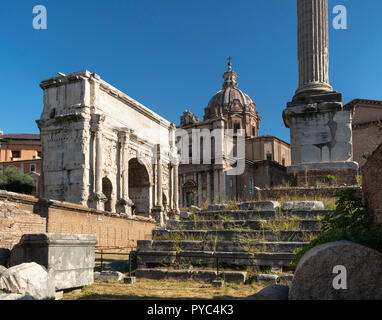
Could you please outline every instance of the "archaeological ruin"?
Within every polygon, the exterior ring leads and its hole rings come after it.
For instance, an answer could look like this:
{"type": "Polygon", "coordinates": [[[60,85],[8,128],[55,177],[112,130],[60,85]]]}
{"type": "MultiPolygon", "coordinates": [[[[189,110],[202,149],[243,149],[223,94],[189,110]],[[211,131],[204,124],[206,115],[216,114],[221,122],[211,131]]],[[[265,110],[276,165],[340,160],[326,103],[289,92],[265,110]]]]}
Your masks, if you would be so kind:
{"type": "Polygon", "coordinates": [[[353,161],[352,132],[352,109],[343,107],[341,94],[333,90],[329,82],[328,6],[327,0],[317,0],[311,1],[299,0],[297,4],[298,8],[298,49],[299,71],[299,87],[292,100],[287,106],[283,113],[284,124],[290,129],[292,165],[288,167],[288,173],[296,175],[299,186],[314,186],[319,182],[323,182],[328,175],[336,177],[338,184],[357,185],[358,164],[353,161]]]}
{"type": "Polygon", "coordinates": [[[104,81],[96,74],[86,71],[82,71],[49,79],[41,82],[41,87],[44,92],[44,107],[40,118],[37,122],[40,130],[43,154],[42,167],[42,197],[79,204],[100,210],[120,213],[155,216],[163,223],[163,213],[177,213],[178,205],[177,178],[178,174],[177,151],[175,144],[175,126],[136,101],[104,81]]]}

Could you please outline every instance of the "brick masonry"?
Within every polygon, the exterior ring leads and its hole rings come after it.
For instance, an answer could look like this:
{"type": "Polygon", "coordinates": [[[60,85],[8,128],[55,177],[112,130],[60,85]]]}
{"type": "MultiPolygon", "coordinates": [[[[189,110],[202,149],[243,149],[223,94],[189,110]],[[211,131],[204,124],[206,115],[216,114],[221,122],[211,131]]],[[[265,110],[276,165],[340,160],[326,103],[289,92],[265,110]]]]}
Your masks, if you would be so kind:
{"type": "Polygon", "coordinates": [[[0,190],[0,248],[4,248],[11,249],[14,245],[18,243],[23,234],[38,233],[61,233],[84,234],[96,234],[98,237],[98,247],[121,247],[134,249],[137,244],[137,240],[150,240],[152,235],[152,231],[156,226],[153,220],[142,217],[137,217],[133,219],[126,218],[109,212],[100,211],[82,206],[68,203],[47,200],[30,196],[7,192],[0,190]]]}
{"type": "Polygon", "coordinates": [[[380,144],[378,148],[374,151],[365,164],[362,168],[363,197],[364,202],[367,207],[370,214],[372,218],[372,223],[375,224],[382,223],[382,157],[382,144],[380,144]]]}

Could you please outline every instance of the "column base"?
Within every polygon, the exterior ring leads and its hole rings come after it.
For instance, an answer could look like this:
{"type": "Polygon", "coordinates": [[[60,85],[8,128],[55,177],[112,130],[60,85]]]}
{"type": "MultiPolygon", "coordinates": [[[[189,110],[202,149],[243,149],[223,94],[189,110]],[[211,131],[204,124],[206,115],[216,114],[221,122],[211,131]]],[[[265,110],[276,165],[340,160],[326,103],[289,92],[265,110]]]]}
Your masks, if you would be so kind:
{"type": "Polygon", "coordinates": [[[287,172],[298,186],[299,187],[309,187],[332,186],[351,186],[358,185],[358,170],[359,166],[358,163],[351,161],[345,161],[343,162],[330,162],[308,163],[288,167],[287,172]]]}
{"type": "Polygon", "coordinates": [[[132,207],[134,203],[131,199],[124,200],[126,199],[119,199],[116,206],[117,210],[117,212],[120,213],[124,214],[128,216],[133,216],[132,207]]]}
{"type": "Polygon", "coordinates": [[[101,194],[93,193],[89,198],[89,200],[88,200],[90,204],[89,206],[98,210],[103,211],[104,211],[104,205],[107,200],[108,200],[106,196],[102,193],[101,194]]]}
{"type": "Polygon", "coordinates": [[[161,204],[160,206],[156,206],[153,208],[152,209],[152,216],[160,227],[164,227],[165,225],[165,219],[164,215],[165,215],[163,206],[161,204]]]}

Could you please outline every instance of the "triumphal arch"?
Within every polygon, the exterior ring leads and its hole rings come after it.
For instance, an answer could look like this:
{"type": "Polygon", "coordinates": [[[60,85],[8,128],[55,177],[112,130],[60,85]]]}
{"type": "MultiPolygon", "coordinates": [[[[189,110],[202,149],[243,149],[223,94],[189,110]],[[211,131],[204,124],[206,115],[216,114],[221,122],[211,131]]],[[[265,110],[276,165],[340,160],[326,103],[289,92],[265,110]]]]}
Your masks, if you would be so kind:
{"type": "Polygon", "coordinates": [[[150,215],[154,213],[156,217],[162,217],[161,212],[174,213],[178,212],[178,157],[175,142],[175,125],[169,122],[141,104],[104,81],[96,74],[86,71],[82,71],[66,75],[61,74],[57,77],[42,81],[40,85],[44,92],[44,107],[40,118],[37,122],[40,129],[43,154],[42,167],[42,197],[79,204],[96,209],[128,214],[134,212],[139,215],[150,215]]]}

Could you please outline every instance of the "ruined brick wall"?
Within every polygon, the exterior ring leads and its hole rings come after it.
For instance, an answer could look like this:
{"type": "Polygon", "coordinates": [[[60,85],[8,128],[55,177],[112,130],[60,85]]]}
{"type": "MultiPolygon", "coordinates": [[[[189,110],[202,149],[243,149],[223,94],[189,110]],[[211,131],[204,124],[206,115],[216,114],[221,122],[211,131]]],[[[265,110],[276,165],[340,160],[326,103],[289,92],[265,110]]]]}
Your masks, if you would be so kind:
{"type": "Polygon", "coordinates": [[[78,205],[55,201],[50,201],[30,196],[7,192],[0,190],[0,203],[6,204],[0,207],[0,248],[4,248],[11,249],[20,239],[23,234],[30,233],[62,233],[85,234],[97,234],[99,241],[97,246],[108,247],[136,248],[137,240],[147,240],[151,239],[152,231],[156,226],[153,220],[142,217],[138,217],[134,219],[128,219],[109,212],[99,211],[78,205]]]}
{"type": "Polygon", "coordinates": [[[18,243],[23,234],[40,233],[46,233],[46,218],[33,213],[33,208],[26,209],[25,207],[7,200],[4,201],[0,200],[0,248],[11,249],[14,245],[18,243]]]}
{"type": "Polygon", "coordinates": [[[374,152],[369,158],[366,163],[362,168],[363,199],[366,206],[372,218],[372,224],[382,223],[382,143],[374,152]]]}

